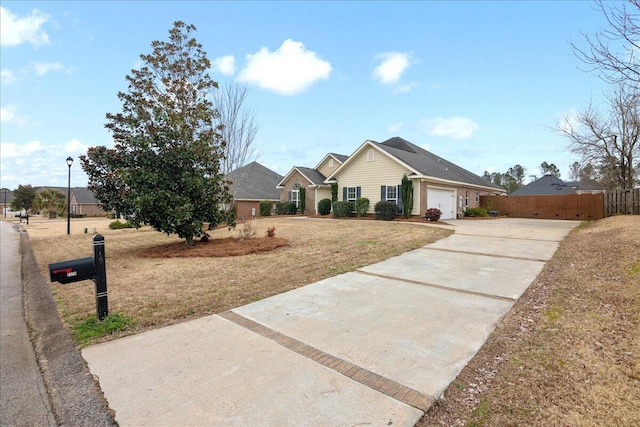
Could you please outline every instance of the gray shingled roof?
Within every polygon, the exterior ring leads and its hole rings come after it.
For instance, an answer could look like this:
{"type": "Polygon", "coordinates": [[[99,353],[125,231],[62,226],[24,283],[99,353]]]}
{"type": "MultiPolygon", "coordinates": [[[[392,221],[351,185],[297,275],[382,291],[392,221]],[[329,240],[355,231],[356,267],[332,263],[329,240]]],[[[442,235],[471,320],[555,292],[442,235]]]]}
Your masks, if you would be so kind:
{"type": "Polygon", "coordinates": [[[393,137],[381,143],[375,142],[379,148],[395,157],[421,174],[427,176],[458,182],[493,188],[504,191],[502,188],[490,182],[475,174],[399,137],[393,137]]]}
{"type": "Polygon", "coordinates": [[[324,182],[326,178],[322,173],[315,169],[305,167],[301,167],[297,166],[296,169],[311,181],[311,184],[318,186],[326,185],[324,182]]]}
{"type": "Polygon", "coordinates": [[[279,200],[280,196],[276,186],[283,177],[277,173],[256,162],[252,162],[231,172],[227,175],[227,179],[232,181],[231,187],[232,193],[235,189],[235,200],[279,200]]]}
{"type": "Polygon", "coordinates": [[[96,204],[99,202],[95,198],[93,194],[89,189],[82,187],[76,187],[72,189],[76,202],[80,204],[96,204]]]}
{"type": "Polygon", "coordinates": [[[550,175],[546,175],[513,192],[512,195],[557,195],[576,194],[575,185],[572,186],[570,183],[566,183],[556,176],[550,175]]]}
{"type": "Polygon", "coordinates": [[[328,153],[337,159],[340,163],[344,163],[348,158],[350,156],[344,155],[343,155],[335,153],[328,153]]]}

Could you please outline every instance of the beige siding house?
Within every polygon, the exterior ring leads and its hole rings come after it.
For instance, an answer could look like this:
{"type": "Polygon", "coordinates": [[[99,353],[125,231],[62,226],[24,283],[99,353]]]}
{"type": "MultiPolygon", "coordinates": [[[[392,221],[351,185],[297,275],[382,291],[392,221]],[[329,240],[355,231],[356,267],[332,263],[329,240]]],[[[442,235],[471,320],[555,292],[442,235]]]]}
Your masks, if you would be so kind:
{"type": "Polygon", "coordinates": [[[395,137],[380,143],[369,140],[365,141],[340,167],[327,177],[325,183],[329,184],[334,182],[338,183],[341,200],[353,201],[360,197],[368,198],[370,202],[370,212],[373,212],[376,202],[383,200],[396,202],[399,213],[403,210],[400,187],[402,178],[405,173],[413,182],[414,196],[412,215],[424,215],[427,208],[439,208],[442,212],[442,219],[452,219],[462,215],[467,207],[479,207],[479,195],[489,195],[504,194],[504,190],[474,174],[399,137],[395,137]]]}

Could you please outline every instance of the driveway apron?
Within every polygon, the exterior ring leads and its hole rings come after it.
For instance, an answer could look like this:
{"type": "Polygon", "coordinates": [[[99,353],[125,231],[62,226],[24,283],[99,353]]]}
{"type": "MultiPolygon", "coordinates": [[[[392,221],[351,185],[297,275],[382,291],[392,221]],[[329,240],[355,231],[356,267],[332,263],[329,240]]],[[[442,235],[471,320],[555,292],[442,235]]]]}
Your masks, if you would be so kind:
{"type": "Polygon", "coordinates": [[[377,425],[412,426],[447,387],[482,346],[499,321],[533,281],[556,250],[559,243],[579,222],[515,219],[498,219],[483,221],[452,221],[456,234],[438,242],[379,263],[222,313],[85,348],[82,354],[100,384],[120,426],[165,425],[219,425],[304,426],[377,425]]]}

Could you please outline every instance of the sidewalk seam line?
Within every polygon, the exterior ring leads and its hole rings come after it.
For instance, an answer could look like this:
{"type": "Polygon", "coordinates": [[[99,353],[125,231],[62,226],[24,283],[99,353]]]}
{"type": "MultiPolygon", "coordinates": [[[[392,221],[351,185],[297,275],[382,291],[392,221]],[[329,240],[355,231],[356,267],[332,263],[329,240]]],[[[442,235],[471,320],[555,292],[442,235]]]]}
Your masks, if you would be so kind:
{"type": "Polygon", "coordinates": [[[436,284],[391,276],[389,276],[377,273],[369,272],[358,269],[354,272],[361,274],[386,279],[403,282],[411,284],[434,288],[459,293],[484,297],[499,300],[511,302],[517,301],[516,298],[507,297],[496,295],[488,294],[480,292],[454,288],[436,284]]]}
{"type": "Polygon", "coordinates": [[[491,257],[507,259],[530,261],[541,262],[545,263],[550,260],[546,260],[533,258],[520,257],[504,255],[494,254],[480,253],[469,251],[456,250],[452,249],[440,248],[431,247],[428,245],[417,249],[422,250],[431,250],[471,255],[475,255],[491,257]]]}
{"type": "Polygon", "coordinates": [[[296,353],[337,373],[366,386],[371,389],[419,410],[426,412],[436,399],[432,397],[361,367],[302,342],[229,310],[218,314],[217,315],[235,324],[272,341],[296,353]],[[381,390],[386,386],[396,393],[389,393],[381,390]],[[335,369],[344,365],[349,366],[349,369],[335,369]],[[350,377],[347,373],[355,368],[356,370],[350,377]],[[373,386],[381,381],[378,387],[373,386]],[[323,357],[318,357],[319,353],[323,357]]]}

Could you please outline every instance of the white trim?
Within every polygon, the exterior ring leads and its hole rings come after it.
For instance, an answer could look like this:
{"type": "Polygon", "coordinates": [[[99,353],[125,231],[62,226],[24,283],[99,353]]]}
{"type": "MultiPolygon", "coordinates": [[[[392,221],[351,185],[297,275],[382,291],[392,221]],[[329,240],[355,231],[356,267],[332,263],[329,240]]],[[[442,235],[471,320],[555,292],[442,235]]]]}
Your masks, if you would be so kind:
{"type": "Polygon", "coordinates": [[[306,185],[309,187],[314,187],[315,185],[312,180],[311,180],[303,173],[299,170],[297,166],[294,166],[284,178],[280,181],[276,187],[276,188],[280,189],[284,188],[284,184],[283,183],[292,175],[294,171],[296,171],[309,182],[310,185],[306,185]]]}
{"type": "Polygon", "coordinates": [[[338,167],[343,164],[333,153],[328,153],[328,154],[324,156],[320,162],[313,168],[317,170],[328,157],[329,157],[335,160],[339,165],[338,167]]]}
{"type": "Polygon", "coordinates": [[[399,159],[383,150],[378,147],[378,143],[370,140],[366,140],[344,163],[327,178],[324,182],[327,183],[331,182],[332,178],[340,172],[344,168],[363,151],[366,147],[370,147],[375,148],[378,152],[383,154],[387,156],[394,161],[399,164],[417,177],[420,175],[418,171],[401,161],[399,159]]]}
{"type": "Polygon", "coordinates": [[[434,181],[441,184],[447,184],[454,185],[462,187],[467,187],[476,189],[480,189],[486,191],[502,193],[506,193],[506,190],[492,187],[486,187],[478,185],[462,182],[454,181],[433,177],[423,175],[415,176],[416,179],[420,179],[421,182],[425,182],[430,183],[428,182],[434,181]]]}

